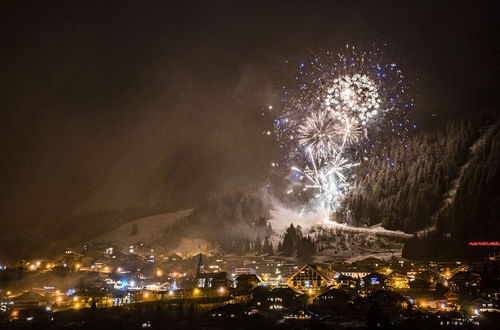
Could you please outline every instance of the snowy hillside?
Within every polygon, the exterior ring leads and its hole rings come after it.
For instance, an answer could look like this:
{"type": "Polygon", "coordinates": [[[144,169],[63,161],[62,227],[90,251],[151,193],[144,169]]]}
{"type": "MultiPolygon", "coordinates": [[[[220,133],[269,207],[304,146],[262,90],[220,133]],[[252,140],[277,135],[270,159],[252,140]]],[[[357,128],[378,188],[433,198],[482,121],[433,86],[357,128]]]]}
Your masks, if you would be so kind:
{"type": "Polygon", "coordinates": [[[182,219],[188,216],[192,213],[193,209],[189,209],[170,213],[159,214],[147,217],[141,218],[137,220],[129,222],[114,230],[89,241],[90,244],[111,243],[122,247],[139,242],[143,242],[154,243],[162,239],[167,228],[182,219]]]}

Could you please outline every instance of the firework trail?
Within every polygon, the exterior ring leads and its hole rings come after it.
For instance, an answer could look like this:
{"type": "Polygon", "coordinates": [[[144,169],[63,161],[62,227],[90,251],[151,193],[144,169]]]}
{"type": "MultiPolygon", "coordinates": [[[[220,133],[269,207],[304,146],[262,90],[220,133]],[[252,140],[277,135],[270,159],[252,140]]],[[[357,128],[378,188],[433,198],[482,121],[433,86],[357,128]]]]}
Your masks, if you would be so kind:
{"type": "Polygon", "coordinates": [[[351,187],[350,180],[354,174],[353,168],[374,156],[376,149],[397,137],[402,144],[411,125],[406,115],[408,110],[414,105],[412,99],[408,98],[402,74],[396,64],[383,62],[384,56],[380,49],[367,52],[359,52],[353,47],[347,46],[343,52],[338,54],[327,52],[321,56],[315,56],[310,62],[300,64],[298,73],[295,78],[296,84],[293,88],[282,86],[282,110],[275,120],[275,133],[281,148],[285,151],[286,163],[300,183],[301,189],[296,191],[292,189],[288,192],[300,194],[311,192],[310,196],[329,214],[339,211],[345,195],[351,187]]]}

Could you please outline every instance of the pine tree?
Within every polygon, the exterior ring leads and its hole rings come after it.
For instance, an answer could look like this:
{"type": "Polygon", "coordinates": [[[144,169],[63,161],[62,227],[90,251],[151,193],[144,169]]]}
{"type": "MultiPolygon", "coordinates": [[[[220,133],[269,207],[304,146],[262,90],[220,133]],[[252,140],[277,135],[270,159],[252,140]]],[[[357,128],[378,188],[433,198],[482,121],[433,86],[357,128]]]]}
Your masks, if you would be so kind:
{"type": "Polygon", "coordinates": [[[270,243],[269,239],[266,235],[264,242],[263,249],[263,253],[270,255],[273,255],[273,252],[272,243],[270,243]]]}
{"type": "Polygon", "coordinates": [[[305,237],[301,238],[297,245],[297,257],[300,261],[305,262],[309,262],[311,261],[314,254],[315,254],[316,250],[315,246],[310,237],[308,236],[309,237],[305,237]]]}

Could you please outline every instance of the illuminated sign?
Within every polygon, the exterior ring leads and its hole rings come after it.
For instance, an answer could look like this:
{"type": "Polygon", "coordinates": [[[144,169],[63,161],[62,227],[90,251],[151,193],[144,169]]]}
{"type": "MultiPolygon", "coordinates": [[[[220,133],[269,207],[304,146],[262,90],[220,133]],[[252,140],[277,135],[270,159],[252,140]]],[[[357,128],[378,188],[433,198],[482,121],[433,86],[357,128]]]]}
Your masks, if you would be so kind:
{"type": "Polygon", "coordinates": [[[469,242],[468,245],[471,246],[500,246],[500,242],[498,241],[476,241],[474,242],[469,242]]]}

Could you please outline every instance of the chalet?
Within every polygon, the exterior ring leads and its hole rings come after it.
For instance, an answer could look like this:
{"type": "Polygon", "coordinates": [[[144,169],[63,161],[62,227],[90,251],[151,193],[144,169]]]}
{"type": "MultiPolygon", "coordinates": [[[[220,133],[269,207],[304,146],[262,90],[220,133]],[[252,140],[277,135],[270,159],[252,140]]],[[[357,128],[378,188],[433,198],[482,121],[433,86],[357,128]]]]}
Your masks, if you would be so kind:
{"type": "Polygon", "coordinates": [[[168,258],[169,261],[180,261],[184,259],[178,254],[174,254],[176,253],[169,255],[168,258]]]}
{"type": "Polygon", "coordinates": [[[479,287],[480,281],[481,281],[481,277],[479,273],[468,271],[464,272],[459,272],[452,276],[448,281],[451,289],[456,290],[461,290],[472,287],[479,287]]]}
{"type": "Polygon", "coordinates": [[[372,270],[372,271],[380,268],[385,266],[386,265],[384,261],[384,260],[373,257],[369,257],[362,259],[355,262],[354,265],[360,268],[368,269],[372,270]]]}
{"type": "Polygon", "coordinates": [[[347,306],[348,302],[349,302],[351,297],[347,290],[333,288],[323,293],[318,296],[313,300],[314,304],[325,305],[336,307],[343,307],[347,306]]]}
{"type": "Polygon", "coordinates": [[[496,305],[491,301],[483,298],[478,298],[466,305],[469,310],[470,308],[469,312],[476,314],[483,312],[500,312],[500,308],[499,310],[496,305]]]}
{"type": "Polygon", "coordinates": [[[278,288],[270,289],[263,287],[259,286],[252,290],[253,302],[259,309],[269,310],[273,310],[277,311],[289,308],[301,307],[305,303],[304,299],[304,295],[302,292],[295,290],[291,288],[278,288]]]}
{"type": "Polygon", "coordinates": [[[237,277],[235,281],[235,287],[240,290],[249,291],[255,288],[261,281],[259,277],[254,274],[242,274],[237,277]]]}
{"type": "Polygon", "coordinates": [[[401,273],[406,273],[407,271],[411,271],[415,265],[413,262],[407,259],[402,258],[400,259],[394,259],[389,262],[388,261],[387,267],[393,271],[397,271],[401,273]]]}
{"type": "Polygon", "coordinates": [[[296,273],[289,278],[287,282],[289,287],[310,294],[319,293],[324,290],[334,282],[331,277],[327,273],[322,271],[321,267],[317,265],[305,265],[299,269],[296,273]]]}
{"type": "Polygon", "coordinates": [[[335,278],[336,283],[339,288],[354,289],[358,286],[358,280],[350,276],[344,275],[340,275],[335,278]]]}

